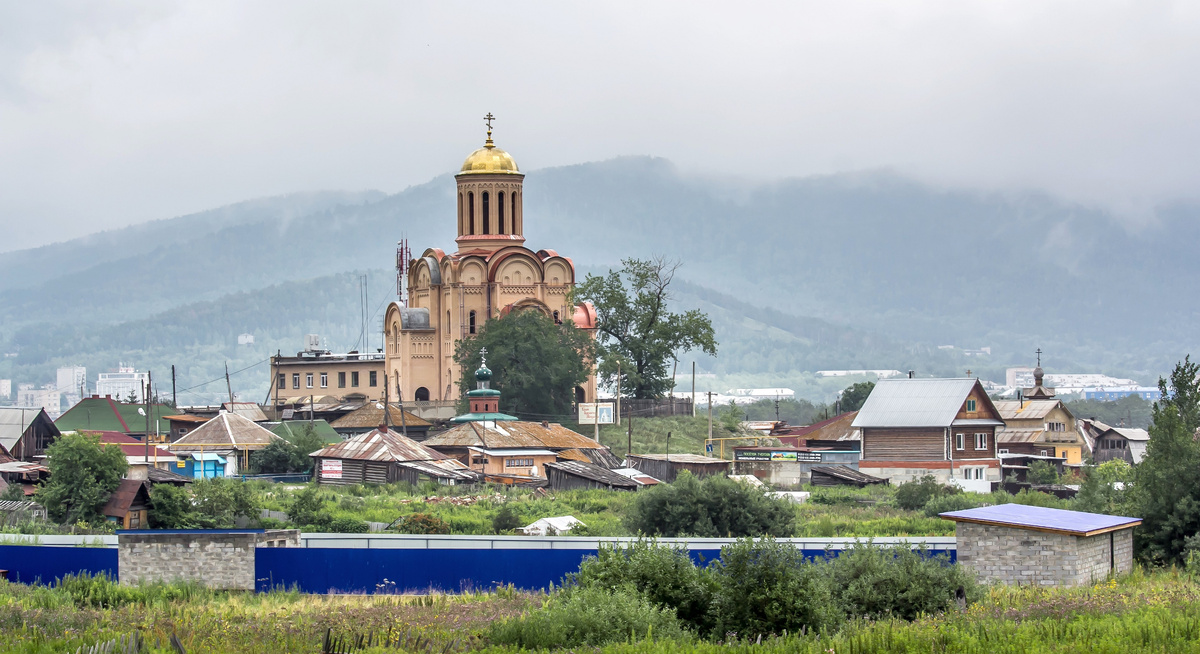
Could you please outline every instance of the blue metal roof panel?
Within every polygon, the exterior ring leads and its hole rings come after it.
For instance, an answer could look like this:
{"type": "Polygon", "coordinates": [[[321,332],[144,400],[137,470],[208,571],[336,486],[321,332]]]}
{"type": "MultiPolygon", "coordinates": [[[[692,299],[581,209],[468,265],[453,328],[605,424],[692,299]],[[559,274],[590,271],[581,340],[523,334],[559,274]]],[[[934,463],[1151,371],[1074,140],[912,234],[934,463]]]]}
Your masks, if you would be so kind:
{"type": "Polygon", "coordinates": [[[1088,536],[1138,526],[1142,519],[1040,507],[1010,503],[966,510],[941,513],[940,517],[958,522],[969,522],[1067,534],[1081,536],[1088,536]]]}

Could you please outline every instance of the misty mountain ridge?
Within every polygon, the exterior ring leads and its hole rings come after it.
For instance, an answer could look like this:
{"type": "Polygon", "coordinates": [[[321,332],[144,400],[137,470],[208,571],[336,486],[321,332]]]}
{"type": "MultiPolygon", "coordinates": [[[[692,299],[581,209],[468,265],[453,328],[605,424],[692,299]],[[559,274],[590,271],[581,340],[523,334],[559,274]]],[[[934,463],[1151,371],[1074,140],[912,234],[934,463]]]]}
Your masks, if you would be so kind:
{"type": "MultiPolygon", "coordinates": [[[[783,363],[872,368],[923,355],[943,343],[994,350],[975,370],[1028,362],[1028,352],[1041,346],[1049,368],[1096,369],[1146,377],[1157,375],[1193,349],[1195,309],[1178,299],[1196,285],[1200,267],[1187,255],[1200,227],[1196,207],[1176,204],[1161,211],[1158,224],[1131,232],[1111,215],[1039,194],[993,193],[935,188],[883,171],[744,184],[682,174],[670,162],[644,156],[532,171],[525,180],[525,236],[531,249],[550,248],[572,258],[582,270],[604,270],[625,257],[660,254],[682,259],[680,301],[722,308],[722,355],[706,365],[730,369],[783,363]],[[771,347],[783,333],[770,330],[819,320],[829,339],[789,337],[772,358],[771,347]],[[736,329],[738,315],[758,327],[736,329]]],[[[450,174],[395,194],[326,192],[269,198],[106,232],[30,250],[0,253],[0,347],[19,356],[3,360],[15,378],[81,356],[76,339],[53,327],[65,320],[88,333],[119,333],[121,325],[169,316],[172,310],[207,302],[221,305],[238,293],[243,304],[274,285],[301,284],[286,294],[296,320],[311,308],[301,286],[323,283],[348,271],[372,269],[373,300],[395,290],[383,270],[392,264],[396,240],[406,236],[416,255],[427,247],[454,248],[454,186],[450,174]]],[[[348,301],[322,305],[348,311],[338,324],[358,330],[357,289],[350,287],[348,301]]],[[[255,332],[257,324],[221,324],[222,329],[255,332]]],[[[138,361],[138,345],[128,343],[127,360],[138,361]]],[[[298,344],[304,330],[296,328],[291,343],[298,344]]],[[[185,347],[200,346],[193,333],[185,347]]]]}

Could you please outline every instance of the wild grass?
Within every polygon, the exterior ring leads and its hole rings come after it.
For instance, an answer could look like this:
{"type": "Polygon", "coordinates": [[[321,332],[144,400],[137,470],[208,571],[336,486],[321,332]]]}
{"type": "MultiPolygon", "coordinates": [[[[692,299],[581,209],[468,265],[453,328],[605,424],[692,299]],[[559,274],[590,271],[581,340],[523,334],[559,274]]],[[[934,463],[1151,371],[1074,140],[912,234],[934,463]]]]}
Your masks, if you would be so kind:
{"type": "MultiPolygon", "coordinates": [[[[167,597],[172,591],[147,592],[157,599],[102,607],[80,605],[67,589],[0,582],[0,654],[65,652],[139,629],[151,645],[157,640],[164,645],[172,633],[178,634],[189,654],[226,654],[318,651],[326,628],[338,634],[406,631],[435,643],[434,652],[453,644],[453,650],[516,653],[518,649],[488,642],[485,635],[491,624],[540,608],[548,597],[508,589],[457,596],[314,596],[284,591],[260,594],[198,590],[190,596],[167,597]]],[[[968,609],[918,617],[912,622],[896,619],[850,622],[836,631],[820,635],[792,633],[758,640],[757,635],[727,634],[718,640],[636,640],[582,648],[607,654],[728,653],[875,654],[911,652],[1134,654],[1140,652],[1200,652],[1200,589],[1186,575],[1170,570],[1133,574],[1077,589],[995,587],[968,609]]]]}

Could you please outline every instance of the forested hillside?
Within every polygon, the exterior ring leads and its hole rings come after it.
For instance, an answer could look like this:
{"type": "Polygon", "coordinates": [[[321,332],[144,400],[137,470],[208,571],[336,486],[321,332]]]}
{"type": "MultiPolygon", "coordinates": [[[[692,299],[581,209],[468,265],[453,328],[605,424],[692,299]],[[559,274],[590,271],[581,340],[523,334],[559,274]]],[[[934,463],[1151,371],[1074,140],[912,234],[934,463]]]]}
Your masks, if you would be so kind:
{"type": "MultiPolygon", "coordinates": [[[[700,359],[701,369],[735,378],[800,382],[801,373],[821,368],[912,368],[933,374],[960,374],[967,367],[994,378],[1004,366],[1028,362],[1032,349],[1043,348],[1047,369],[1069,371],[1095,369],[1149,381],[1195,347],[1195,308],[1181,299],[1198,286],[1200,268],[1188,250],[1198,237],[1197,208],[1180,205],[1163,209],[1155,226],[1131,233],[1110,216],[1037,194],[1007,195],[935,189],[886,173],[807,178],[753,186],[684,175],[663,159],[626,158],[533,172],[526,177],[526,245],[559,250],[585,270],[602,271],[623,257],[662,254],[684,260],[676,293],[680,305],[702,308],[713,315],[722,349],[715,360],[700,359]],[[970,348],[991,346],[993,355],[969,360],[939,344],[970,348]]],[[[226,358],[247,365],[268,352],[296,350],[304,333],[322,333],[336,350],[352,348],[360,326],[357,271],[372,270],[369,286],[372,306],[386,299],[396,239],[407,236],[414,250],[453,247],[453,181],[448,175],[389,197],[378,193],[316,193],[264,199],[0,256],[0,351],[0,377],[32,382],[51,381],[55,365],[87,364],[91,376],[124,360],[146,369],[186,359],[196,379],[222,369],[226,358]],[[242,331],[257,335],[254,349],[231,346],[242,331]]]]}

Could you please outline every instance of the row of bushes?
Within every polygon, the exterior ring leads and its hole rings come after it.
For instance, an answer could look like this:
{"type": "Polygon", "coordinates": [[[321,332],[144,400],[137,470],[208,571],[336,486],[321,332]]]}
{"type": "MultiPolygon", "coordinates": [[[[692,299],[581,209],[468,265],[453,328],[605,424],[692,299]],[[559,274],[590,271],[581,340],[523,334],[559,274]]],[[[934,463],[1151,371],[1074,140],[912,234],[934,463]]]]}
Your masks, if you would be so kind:
{"type": "Polygon", "coordinates": [[[616,641],[699,636],[720,640],[788,633],[827,632],[851,619],[892,617],[910,620],[920,615],[944,611],[978,598],[982,591],[971,576],[946,560],[902,547],[884,548],[865,543],[837,557],[806,560],[795,546],[770,539],[744,539],[723,548],[720,559],[706,566],[696,565],[687,551],[641,540],[626,547],[603,546],[596,557],[589,557],[558,593],[553,594],[544,607],[525,616],[494,624],[489,635],[493,642],[531,648],[594,646],[616,641]]]}

